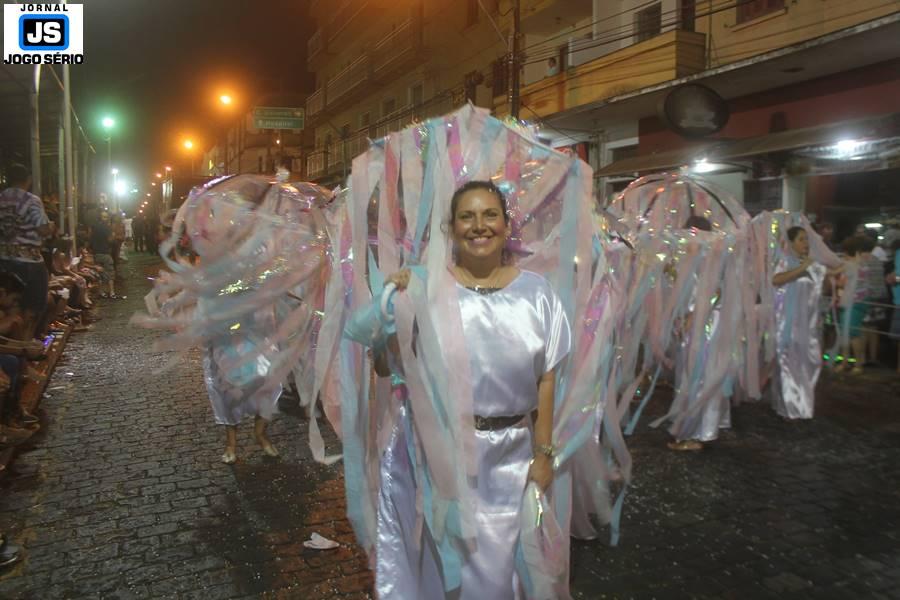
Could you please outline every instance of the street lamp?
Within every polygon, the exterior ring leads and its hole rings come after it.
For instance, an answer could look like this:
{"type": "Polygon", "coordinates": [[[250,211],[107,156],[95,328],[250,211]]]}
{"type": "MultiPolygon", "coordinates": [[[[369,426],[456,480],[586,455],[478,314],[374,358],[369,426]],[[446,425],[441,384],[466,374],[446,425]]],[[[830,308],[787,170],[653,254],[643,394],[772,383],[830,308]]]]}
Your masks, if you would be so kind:
{"type": "Polygon", "coordinates": [[[155,175],[157,179],[161,179],[162,177],[162,173],[158,172],[155,175]]]}
{"type": "Polygon", "coordinates": [[[193,176],[194,174],[194,153],[193,155],[194,142],[190,139],[185,139],[182,144],[185,150],[189,153],[191,160],[191,168],[190,175],[193,176]]]}
{"type": "Polygon", "coordinates": [[[104,116],[101,121],[101,124],[106,134],[107,150],[107,155],[108,161],[107,165],[108,169],[112,169],[111,160],[111,143],[112,131],[115,127],[116,123],[115,119],[110,116],[104,116]]]}
{"type": "Polygon", "coordinates": [[[118,211],[118,201],[117,197],[115,193],[118,183],[117,178],[119,171],[118,169],[114,167],[110,169],[110,172],[113,177],[112,193],[110,195],[113,200],[114,198],[114,203],[116,211],[118,211]]]}
{"type": "MultiPolygon", "coordinates": [[[[223,132],[222,148],[223,152],[223,174],[227,176],[229,169],[229,120],[226,116],[223,132]]],[[[230,111],[235,101],[233,96],[228,93],[222,93],[219,97],[220,106],[226,111],[230,111]]]]}

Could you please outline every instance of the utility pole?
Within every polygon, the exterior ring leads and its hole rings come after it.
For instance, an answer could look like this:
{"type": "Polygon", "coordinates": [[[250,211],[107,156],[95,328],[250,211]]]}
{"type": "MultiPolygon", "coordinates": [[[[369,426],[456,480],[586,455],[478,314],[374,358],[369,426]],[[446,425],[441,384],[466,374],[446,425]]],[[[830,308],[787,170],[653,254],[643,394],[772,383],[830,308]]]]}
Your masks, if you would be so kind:
{"type": "Polygon", "coordinates": [[[519,119],[520,106],[520,0],[513,0],[513,25],[508,44],[509,56],[509,89],[508,94],[509,114],[515,119],[519,119]]]}
{"type": "Polygon", "coordinates": [[[30,121],[31,135],[30,156],[31,162],[32,184],[32,192],[36,195],[42,197],[42,180],[40,146],[39,90],[40,86],[41,65],[34,65],[32,84],[29,95],[30,101],[31,117],[30,121]]]}

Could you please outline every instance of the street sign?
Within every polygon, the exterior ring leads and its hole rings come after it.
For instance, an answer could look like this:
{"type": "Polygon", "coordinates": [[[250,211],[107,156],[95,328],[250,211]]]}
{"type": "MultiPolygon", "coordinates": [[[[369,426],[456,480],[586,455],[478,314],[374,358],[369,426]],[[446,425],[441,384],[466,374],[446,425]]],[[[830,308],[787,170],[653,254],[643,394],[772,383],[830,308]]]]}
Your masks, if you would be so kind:
{"type": "Polygon", "coordinates": [[[252,114],[253,118],[253,127],[256,129],[303,129],[305,118],[305,108],[277,107],[255,107],[252,114]]]}

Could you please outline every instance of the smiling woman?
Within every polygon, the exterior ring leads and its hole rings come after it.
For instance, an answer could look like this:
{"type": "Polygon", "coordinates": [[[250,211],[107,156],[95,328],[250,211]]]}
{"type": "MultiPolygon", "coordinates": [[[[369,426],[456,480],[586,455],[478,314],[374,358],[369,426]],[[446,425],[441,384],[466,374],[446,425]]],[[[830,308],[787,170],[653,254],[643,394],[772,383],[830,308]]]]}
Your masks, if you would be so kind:
{"type": "MultiPolygon", "coordinates": [[[[456,557],[455,551],[410,539],[406,524],[414,519],[414,494],[410,468],[399,459],[405,440],[399,436],[382,464],[383,479],[394,482],[388,493],[396,510],[379,514],[376,584],[380,598],[442,597],[444,588],[459,587],[459,599],[489,598],[510,600],[522,596],[515,561],[520,536],[523,495],[529,483],[546,492],[553,482],[555,369],[569,352],[571,335],[568,320],[558,295],[540,274],[521,270],[509,262],[505,249],[512,231],[505,196],[492,182],[475,180],[455,190],[450,205],[449,234],[453,244],[450,287],[440,294],[457,304],[462,327],[460,340],[441,350],[446,365],[468,364],[470,368],[458,374],[471,389],[474,424],[472,449],[478,479],[470,493],[475,528],[473,545],[456,557]],[[437,564],[460,560],[459,583],[441,580],[437,564]],[[399,543],[419,552],[409,564],[390,550],[399,543]]],[[[378,375],[402,378],[412,368],[409,355],[404,355],[395,335],[375,352],[378,375]]],[[[386,278],[400,292],[423,281],[412,281],[409,269],[386,278]]],[[[466,400],[457,396],[452,402],[462,405],[466,400]]]]}
{"type": "Polygon", "coordinates": [[[451,200],[451,225],[455,251],[456,263],[453,273],[456,279],[465,286],[481,293],[486,293],[502,288],[518,275],[518,269],[505,264],[505,246],[509,237],[508,216],[505,196],[494,184],[484,181],[472,181],[459,188],[451,200]]]}

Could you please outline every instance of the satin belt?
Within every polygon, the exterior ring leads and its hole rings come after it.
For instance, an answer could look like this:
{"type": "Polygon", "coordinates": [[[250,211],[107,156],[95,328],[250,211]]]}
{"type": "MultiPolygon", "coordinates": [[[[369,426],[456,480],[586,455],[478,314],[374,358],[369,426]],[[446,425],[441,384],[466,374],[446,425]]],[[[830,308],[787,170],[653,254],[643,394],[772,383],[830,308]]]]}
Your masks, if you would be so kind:
{"type": "Polygon", "coordinates": [[[484,416],[474,415],[475,429],[479,431],[496,431],[506,429],[520,423],[527,415],[502,416],[482,417],[484,416]]]}

